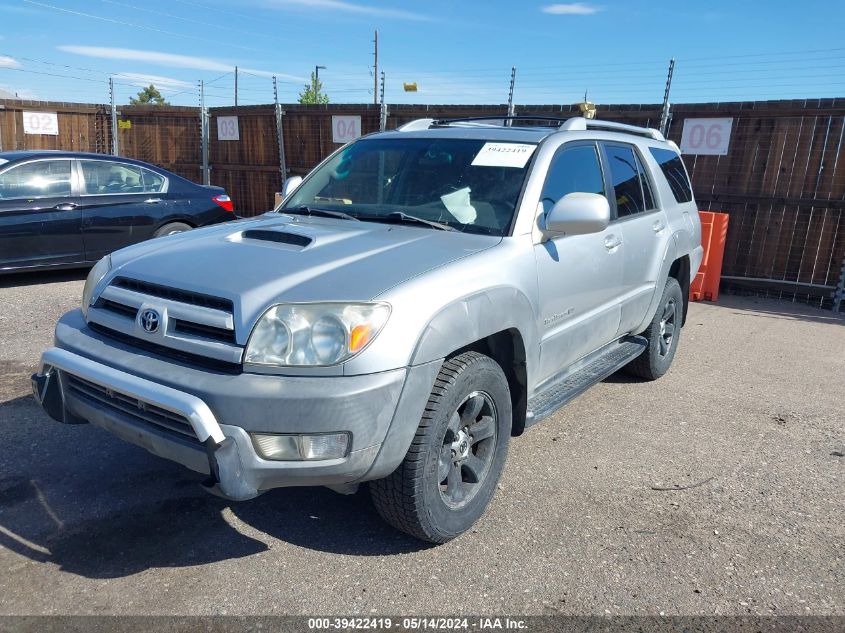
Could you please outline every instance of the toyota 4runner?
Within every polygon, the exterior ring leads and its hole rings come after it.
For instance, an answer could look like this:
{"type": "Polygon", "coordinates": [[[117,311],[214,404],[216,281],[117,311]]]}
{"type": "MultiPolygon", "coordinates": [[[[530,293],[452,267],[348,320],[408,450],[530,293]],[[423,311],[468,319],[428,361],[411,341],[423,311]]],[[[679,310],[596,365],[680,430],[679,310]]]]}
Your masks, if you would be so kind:
{"type": "Polygon", "coordinates": [[[698,214],[678,148],[655,130],[595,120],[512,117],[502,120],[418,120],[393,131],[369,135],[338,150],[303,179],[289,179],[281,206],[259,218],[200,229],[131,246],[100,260],[86,279],[81,308],[63,316],[32,380],[35,396],[52,419],[69,424],[89,422],[155,454],[207,475],[206,487],[229,499],[246,500],[275,487],[319,485],[350,493],[367,481],[378,512],[391,524],[423,540],[442,543],[463,533],[481,516],[496,490],[510,440],[597,382],[623,368],[647,380],[659,378],[671,365],[687,310],[689,283],[703,259],[698,214]]]}

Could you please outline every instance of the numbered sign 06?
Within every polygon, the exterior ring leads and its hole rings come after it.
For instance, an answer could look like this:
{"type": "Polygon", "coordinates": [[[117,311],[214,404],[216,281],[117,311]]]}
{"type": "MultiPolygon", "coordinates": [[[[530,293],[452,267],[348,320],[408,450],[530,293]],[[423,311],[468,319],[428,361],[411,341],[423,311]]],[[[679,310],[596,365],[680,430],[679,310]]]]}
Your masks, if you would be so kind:
{"type": "Polygon", "coordinates": [[[57,113],[53,112],[24,111],[23,115],[24,133],[35,135],[51,135],[55,136],[59,135],[57,113]]]}
{"type": "Polygon", "coordinates": [[[361,136],[361,116],[332,116],[332,139],[334,143],[345,144],[361,136]]]}
{"type": "Polygon", "coordinates": [[[685,119],[683,129],[681,144],[681,150],[683,154],[706,155],[726,155],[728,151],[733,118],[693,118],[685,119]]]}

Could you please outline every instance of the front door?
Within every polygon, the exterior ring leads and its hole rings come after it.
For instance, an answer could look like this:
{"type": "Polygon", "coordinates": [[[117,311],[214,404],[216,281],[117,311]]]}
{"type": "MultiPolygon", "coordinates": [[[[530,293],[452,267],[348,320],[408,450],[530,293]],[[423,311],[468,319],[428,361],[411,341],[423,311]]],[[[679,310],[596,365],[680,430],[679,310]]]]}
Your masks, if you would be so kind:
{"type": "MultiPolygon", "coordinates": [[[[619,326],[620,310],[618,299],[624,246],[620,235],[613,227],[599,233],[558,237],[535,244],[535,256],[538,269],[541,345],[539,378],[541,382],[552,377],[579,359],[614,339],[619,326]]],[[[576,142],[563,145],[553,159],[543,189],[541,204],[546,214],[560,198],[569,193],[584,192],[607,195],[597,144],[592,142],[576,142]]]]}
{"type": "Polygon", "coordinates": [[[0,269],[79,263],[84,261],[84,250],[81,229],[81,212],[78,207],[78,198],[72,195],[72,163],[70,159],[39,159],[13,165],[0,173],[0,269]]]}

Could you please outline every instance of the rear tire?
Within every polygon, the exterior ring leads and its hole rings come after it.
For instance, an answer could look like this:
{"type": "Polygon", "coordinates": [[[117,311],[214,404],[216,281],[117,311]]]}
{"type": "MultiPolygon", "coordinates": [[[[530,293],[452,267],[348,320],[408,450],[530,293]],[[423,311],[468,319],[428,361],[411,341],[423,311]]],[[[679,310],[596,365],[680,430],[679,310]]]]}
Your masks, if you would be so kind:
{"type": "Polygon", "coordinates": [[[185,223],[179,222],[173,222],[165,225],[156,230],[153,237],[160,237],[180,233],[186,231],[191,230],[191,226],[185,223]]]}
{"type": "Polygon", "coordinates": [[[443,543],[456,537],[471,527],[484,512],[494,493],[506,459],[512,420],[510,393],[507,380],[500,366],[490,358],[475,352],[466,352],[444,362],[407,455],[396,471],[387,477],[369,484],[376,511],[392,526],[424,541],[443,543]]]}
{"type": "Polygon", "coordinates": [[[649,380],[655,380],[665,374],[671,365],[678,345],[683,315],[683,296],[681,288],[677,280],[670,276],[666,282],[660,301],[650,324],[642,335],[648,339],[648,345],[645,351],[625,367],[626,371],[636,376],[649,380]]]}

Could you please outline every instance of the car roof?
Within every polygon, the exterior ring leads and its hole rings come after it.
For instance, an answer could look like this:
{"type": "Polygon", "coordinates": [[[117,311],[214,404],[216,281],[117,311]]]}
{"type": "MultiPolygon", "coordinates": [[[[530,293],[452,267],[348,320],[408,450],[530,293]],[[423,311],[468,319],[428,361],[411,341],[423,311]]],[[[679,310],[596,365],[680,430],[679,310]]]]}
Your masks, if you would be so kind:
{"type": "Polygon", "coordinates": [[[507,127],[487,125],[462,125],[460,126],[442,126],[420,129],[405,130],[399,129],[375,134],[379,138],[442,138],[484,140],[503,142],[538,143],[548,136],[558,131],[557,128],[543,127],[507,127]]]}
{"type": "Polygon", "coordinates": [[[89,159],[114,160],[157,169],[162,169],[145,162],[129,158],[107,154],[88,152],[56,150],[13,150],[0,152],[0,158],[10,162],[14,162],[36,158],[74,158],[89,159]]]}

